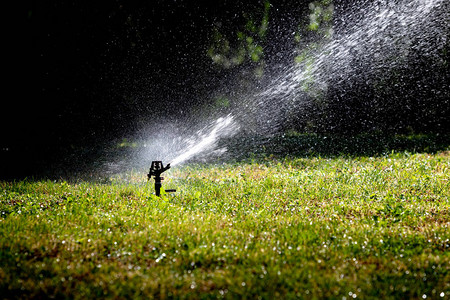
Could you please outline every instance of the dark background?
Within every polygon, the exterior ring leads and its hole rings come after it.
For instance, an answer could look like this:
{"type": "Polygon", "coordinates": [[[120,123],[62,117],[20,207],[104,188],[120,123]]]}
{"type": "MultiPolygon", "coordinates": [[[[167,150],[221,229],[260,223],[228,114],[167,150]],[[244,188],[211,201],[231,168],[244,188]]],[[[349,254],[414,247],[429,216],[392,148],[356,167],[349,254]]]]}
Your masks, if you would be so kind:
{"type": "MultiPolygon", "coordinates": [[[[31,175],[48,164],[83,148],[101,147],[105,143],[135,129],[156,115],[174,119],[186,117],[193,108],[202,104],[205,94],[221,86],[227,74],[212,64],[206,53],[213,27],[223,24],[221,29],[233,35],[246,21],[242,13],[262,9],[262,1],[135,1],[61,1],[29,1],[22,5],[8,23],[10,27],[7,44],[10,51],[6,59],[8,77],[2,115],[1,155],[4,174],[15,175],[31,175]]],[[[296,17],[307,8],[307,2],[291,4],[287,1],[279,1],[271,12],[271,17],[280,16],[280,22],[270,31],[274,40],[281,37],[277,29],[282,23],[296,25],[288,19],[296,17]]],[[[272,43],[273,47],[265,49],[268,54],[283,50],[277,48],[277,43],[272,43]]]]}
{"type": "MultiPolygon", "coordinates": [[[[208,1],[202,2],[190,0],[166,1],[27,1],[7,19],[5,46],[8,54],[4,57],[6,68],[5,94],[2,104],[2,137],[0,141],[1,151],[2,177],[15,178],[33,175],[74,152],[99,147],[132,131],[158,117],[177,119],[187,118],[193,110],[202,105],[211,91],[223,89],[229,82],[233,73],[213,65],[206,52],[210,44],[213,27],[218,27],[231,37],[247,22],[242,12],[259,12],[263,1],[208,1]]],[[[412,93],[407,97],[394,91],[386,91],[382,99],[396,99],[399,107],[383,104],[383,113],[370,116],[369,104],[358,101],[361,93],[371,95],[362,81],[346,87],[331,89],[328,110],[316,112],[311,120],[317,122],[315,129],[317,133],[358,134],[354,129],[370,130],[373,124],[364,125],[367,119],[389,125],[385,128],[400,128],[400,133],[411,129],[415,132],[448,132],[448,65],[437,71],[427,67],[427,60],[420,60],[421,64],[413,64],[401,71],[405,89],[419,82],[436,87],[442,91],[437,98],[433,94],[421,96],[435,100],[429,103],[415,103],[412,93]],[[405,124],[400,126],[390,118],[391,112],[403,107],[398,99],[411,102],[413,109],[399,111],[405,124]],[[341,100],[342,89],[352,90],[341,100]],[[423,114],[424,109],[431,108],[431,113],[423,114]]],[[[297,29],[299,17],[307,13],[309,1],[283,0],[272,3],[266,46],[264,52],[268,70],[285,61],[293,61],[292,53],[296,45],[289,40],[289,34],[297,29]]],[[[351,8],[350,0],[346,5],[337,1],[336,14],[351,8]]],[[[286,124],[300,131],[306,124],[294,120],[286,124]]],[[[339,14],[336,25],[339,30],[339,14]]]]}

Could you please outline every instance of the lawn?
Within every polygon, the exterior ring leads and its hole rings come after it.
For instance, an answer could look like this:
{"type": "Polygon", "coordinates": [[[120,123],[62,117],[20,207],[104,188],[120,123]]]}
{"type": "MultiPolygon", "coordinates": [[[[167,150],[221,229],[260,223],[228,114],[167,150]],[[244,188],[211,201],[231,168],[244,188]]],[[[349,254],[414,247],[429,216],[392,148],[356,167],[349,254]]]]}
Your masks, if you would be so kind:
{"type": "Polygon", "coordinates": [[[233,163],[209,164],[192,164],[173,168],[165,173],[164,188],[177,188],[177,193],[154,197],[153,182],[146,182],[146,170],[136,170],[113,176],[104,181],[29,180],[0,182],[0,294],[6,298],[162,298],[246,298],[250,299],[297,298],[375,299],[384,298],[411,299],[448,299],[450,295],[450,151],[431,153],[396,152],[378,156],[292,157],[270,156],[233,163]]]}

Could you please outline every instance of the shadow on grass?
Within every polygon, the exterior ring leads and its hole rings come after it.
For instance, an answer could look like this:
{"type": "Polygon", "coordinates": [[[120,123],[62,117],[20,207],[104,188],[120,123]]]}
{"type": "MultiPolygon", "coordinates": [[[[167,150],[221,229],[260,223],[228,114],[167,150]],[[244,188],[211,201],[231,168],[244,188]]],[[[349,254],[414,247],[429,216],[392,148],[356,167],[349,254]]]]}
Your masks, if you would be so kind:
{"type": "Polygon", "coordinates": [[[237,138],[231,139],[224,143],[228,148],[227,160],[244,161],[250,159],[258,159],[270,156],[278,158],[291,157],[312,157],[316,156],[327,157],[332,157],[383,156],[394,152],[425,153],[434,153],[450,150],[450,134],[404,135],[383,135],[379,134],[351,136],[349,137],[333,135],[299,134],[287,134],[270,137],[257,137],[237,138]]]}

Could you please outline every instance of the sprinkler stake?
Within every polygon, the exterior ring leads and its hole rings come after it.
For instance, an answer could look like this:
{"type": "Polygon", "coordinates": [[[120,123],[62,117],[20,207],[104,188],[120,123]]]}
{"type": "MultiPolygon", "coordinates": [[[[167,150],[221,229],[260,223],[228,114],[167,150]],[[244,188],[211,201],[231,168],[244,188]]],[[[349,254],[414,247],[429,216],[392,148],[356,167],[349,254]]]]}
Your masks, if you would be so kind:
{"type": "MultiPolygon", "coordinates": [[[[162,185],[162,180],[164,180],[164,177],[161,177],[161,173],[165,172],[166,170],[170,169],[170,163],[165,166],[167,167],[163,167],[163,165],[162,161],[152,161],[148,176],[148,180],[150,180],[153,175],[155,182],[155,194],[160,197],[160,192],[162,185]]],[[[165,190],[165,192],[176,192],[176,190],[174,189],[167,189],[169,190],[165,190]]]]}

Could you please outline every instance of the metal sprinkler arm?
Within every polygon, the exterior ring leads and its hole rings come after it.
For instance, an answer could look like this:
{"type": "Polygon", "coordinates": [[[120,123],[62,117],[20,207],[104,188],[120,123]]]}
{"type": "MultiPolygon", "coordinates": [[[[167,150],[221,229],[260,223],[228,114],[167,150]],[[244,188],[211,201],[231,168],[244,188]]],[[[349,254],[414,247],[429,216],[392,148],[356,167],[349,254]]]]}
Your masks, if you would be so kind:
{"type": "MultiPolygon", "coordinates": [[[[170,169],[170,163],[165,166],[167,167],[164,167],[162,161],[152,161],[150,169],[148,175],[148,180],[150,180],[152,176],[154,177],[155,181],[155,192],[156,196],[160,196],[160,189],[161,191],[163,177],[161,177],[161,174],[167,170],[170,169]]],[[[174,192],[177,190],[165,190],[165,192],[174,192]]]]}
{"type": "Polygon", "coordinates": [[[165,166],[167,167],[163,167],[163,165],[162,161],[152,161],[148,176],[148,179],[150,179],[152,175],[156,177],[162,175],[160,174],[164,172],[169,169],[170,169],[170,163],[165,166]]]}

